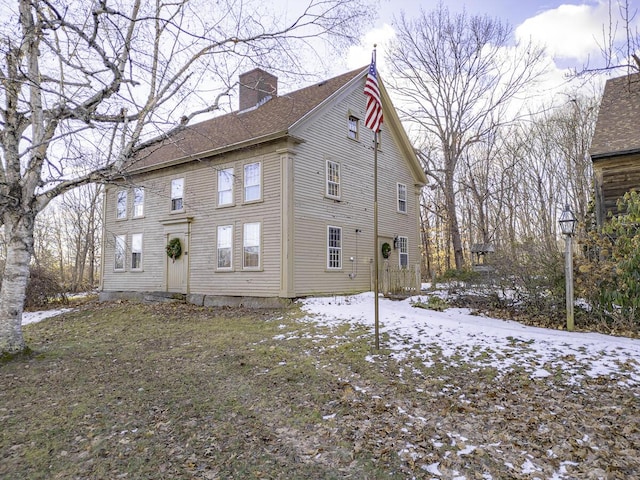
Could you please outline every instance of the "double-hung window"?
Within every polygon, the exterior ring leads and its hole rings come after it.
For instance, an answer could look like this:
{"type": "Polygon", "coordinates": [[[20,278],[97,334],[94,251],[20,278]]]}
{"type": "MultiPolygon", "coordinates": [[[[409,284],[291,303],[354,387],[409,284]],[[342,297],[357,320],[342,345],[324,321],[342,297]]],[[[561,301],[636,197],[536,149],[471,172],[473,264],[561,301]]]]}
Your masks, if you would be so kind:
{"type": "Polygon", "coordinates": [[[114,260],[114,270],[119,271],[123,271],[125,268],[126,242],[126,238],[125,235],[115,235],[114,260]]]}
{"type": "Polygon", "coordinates": [[[217,269],[232,269],[232,257],[233,235],[233,229],[232,225],[217,226],[217,269]]]}
{"type": "Polygon", "coordinates": [[[348,138],[355,140],[358,140],[359,136],[358,127],[359,129],[359,120],[357,117],[350,115],[348,118],[348,138]]]}
{"type": "Polygon", "coordinates": [[[142,241],[143,237],[142,234],[131,234],[131,270],[142,270],[142,254],[143,248],[142,241]]]}
{"type": "Polygon", "coordinates": [[[116,215],[116,219],[125,219],[127,215],[127,190],[120,190],[117,192],[116,215]]]}
{"type": "Polygon", "coordinates": [[[183,197],[184,193],[184,178],[179,178],[171,180],[171,212],[183,211],[184,207],[183,197]]]}
{"type": "Polygon", "coordinates": [[[399,266],[404,268],[408,267],[408,238],[403,236],[398,236],[399,259],[399,266]]]}
{"type": "Polygon", "coordinates": [[[261,163],[259,162],[244,165],[244,202],[256,201],[261,199],[261,163]]]}
{"type": "Polygon", "coordinates": [[[329,226],[327,234],[327,269],[342,269],[342,228],[339,227],[329,226]]]}
{"type": "Polygon", "coordinates": [[[230,167],[218,171],[218,206],[231,205],[233,204],[233,191],[234,173],[234,169],[230,167]]]}
{"type": "Polygon", "coordinates": [[[133,217],[142,217],[144,214],[144,187],[135,187],[133,190],[133,217]]]}
{"type": "Polygon", "coordinates": [[[261,238],[260,227],[261,225],[258,221],[253,223],[244,223],[243,242],[243,268],[248,269],[258,269],[260,266],[260,256],[261,238]]]}
{"type": "Polygon", "coordinates": [[[326,192],[327,196],[335,198],[340,198],[340,164],[334,161],[328,160],[326,163],[326,181],[327,179],[326,192]]]}
{"type": "Polygon", "coordinates": [[[398,212],[403,213],[407,213],[407,188],[405,184],[397,183],[397,208],[398,212]]]}

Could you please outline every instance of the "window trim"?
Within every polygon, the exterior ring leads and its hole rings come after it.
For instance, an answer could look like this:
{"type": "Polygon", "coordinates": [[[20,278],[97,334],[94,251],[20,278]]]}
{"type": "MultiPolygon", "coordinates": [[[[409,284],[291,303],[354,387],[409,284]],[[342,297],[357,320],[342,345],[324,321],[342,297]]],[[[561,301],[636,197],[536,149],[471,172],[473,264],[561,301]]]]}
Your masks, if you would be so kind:
{"type": "Polygon", "coordinates": [[[171,200],[170,209],[171,213],[177,213],[184,212],[184,196],[185,188],[184,190],[185,181],[184,177],[178,177],[180,178],[175,178],[171,180],[170,189],[171,189],[170,194],[171,200]],[[181,188],[182,192],[180,197],[174,197],[174,183],[179,181],[181,182],[181,188]],[[174,209],[174,200],[178,200],[179,198],[181,202],[179,208],[174,209]]]}
{"type": "Polygon", "coordinates": [[[114,235],[114,259],[113,268],[114,272],[122,272],[126,270],[126,235],[114,235]],[[122,266],[120,267],[117,262],[119,256],[117,252],[121,249],[122,266]]]}
{"type": "Polygon", "coordinates": [[[131,271],[143,271],[143,233],[136,233],[131,235],[131,250],[130,254],[131,264],[131,271]],[[140,239],[139,251],[136,251],[136,242],[134,241],[134,237],[139,237],[140,239]],[[134,254],[139,254],[139,266],[135,267],[134,254]]]}
{"type": "Polygon", "coordinates": [[[342,246],[343,242],[342,227],[331,225],[327,225],[327,238],[326,243],[327,247],[326,254],[327,255],[326,266],[327,270],[334,271],[342,271],[343,267],[343,254],[342,256],[343,248],[342,246]],[[332,246],[331,243],[332,238],[331,234],[332,230],[339,232],[339,246],[332,246]],[[337,255],[338,266],[332,266],[332,249],[337,251],[337,255]]]}
{"type": "Polygon", "coordinates": [[[257,221],[255,222],[249,222],[243,223],[243,238],[242,243],[243,247],[242,252],[242,266],[243,270],[253,271],[257,271],[261,270],[262,266],[262,254],[262,222],[257,221]],[[256,266],[251,265],[251,266],[246,265],[246,248],[255,248],[257,245],[247,245],[247,227],[251,225],[257,225],[259,230],[258,233],[258,246],[257,244],[258,252],[258,261],[256,266]]]}
{"type": "Polygon", "coordinates": [[[341,198],[341,166],[340,162],[333,160],[327,159],[325,163],[325,175],[326,179],[325,186],[325,195],[330,198],[338,200],[341,198]],[[337,171],[337,182],[332,182],[330,179],[330,164],[336,165],[337,171]],[[335,185],[337,189],[337,194],[330,194],[330,185],[335,185]]]}
{"type": "Polygon", "coordinates": [[[143,186],[137,186],[139,187],[134,187],[133,192],[133,212],[132,214],[133,218],[141,218],[144,216],[145,190],[143,186]],[[141,201],[138,203],[137,201],[138,197],[136,194],[137,192],[141,192],[141,197],[140,195],[141,201]],[[137,209],[139,206],[140,213],[137,213],[137,209]]]}
{"type": "Polygon", "coordinates": [[[409,268],[409,259],[408,236],[398,236],[398,248],[399,252],[398,257],[398,264],[400,268],[409,268]],[[402,257],[406,258],[406,265],[402,264],[402,257]]]}
{"type": "Polygon", "coordinates": [[[233,166],[218,169],[216,179],[216,207],[226,207],[233,206],[235,203],[234,186],[235,170],[233,166]],[[229,190],[221,190],[221,177],[223,174],[229,176],[229,190]],[[223,203],[220,200],[220,194],[229,192],[230,198],[229,202],[223,203]]]}
{"type": "Polygon", "coordinates": [[[255,161],[243,165],[243,203],[251,203],[258,202],[262,201],[263,192],[262,183],[263,185],[262,176],[263,170],[261,161],[255,161]],[[251,185],[247,185],[247,167],[254,166],[252,165],[257,165],[258,171],[257,180],[257,184],[251,185]],[[247,187],[254,187],[258,186],[258,197],[253,199],[247,200],[247,187]]]}
{"type": "Polygon", "coordinates": [[[220,271],[229,271],[233,270],[233,224],[228,224],[224,225],[218,225],[216,229],[216,269],[220,271]],[[230,243],[229,247],[221,247],[220,244],[220,237],[221,239],[220,230],[223,228],[230,228],[230,243]],[[228,248],[230,252],[229,253],[229,265],[227,268],[226,266],[220,267],[220,252],[221,248],[228,248]]]}
{"type": "Polygon", "coordinates": [[[125,189],[121,189],[116,191],[116,220],[127,220],[128,200],[128,191],[125,189]],[[120,209],[121,205],[121,197],[124,202],[124,209],[122,210],[120,209]]]}
{"type": "Polygon", "coordinates": [[[360,119],[350,113],[347,118],[347,128],[348,126],[347,136],[350,140],[359,141],[360,137],[360,119]],[[355,129],[352,129],[352,123],[355,124],[355,129]]]}
{"type": "Polygon", "coordinates": [[[408,214],[408,192],[407,185],[402,183],[397,183],[397,212],[399,213],[408,214]],[[404,199],[401,198],[401,186],[404,190],[404,199]],[[404,209],[401,208],[401,205],[404,205],[404,209]]]}

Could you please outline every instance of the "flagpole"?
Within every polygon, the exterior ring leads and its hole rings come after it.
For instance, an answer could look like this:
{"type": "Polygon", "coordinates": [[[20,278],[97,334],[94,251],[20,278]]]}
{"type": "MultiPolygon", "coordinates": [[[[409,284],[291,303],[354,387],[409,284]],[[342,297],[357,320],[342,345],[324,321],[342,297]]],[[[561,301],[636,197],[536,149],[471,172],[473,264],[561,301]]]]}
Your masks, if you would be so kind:
{"type": "Polygon", "coordinates": [[[381,98],[377,75],[376,62],[376,46],[374,43],[374,48],[372,54],[372,60],[365,84],[364,93],[367,98],[366,106],[365,125],[374,132],[374,137],[374,176],[373,181],[374,185],[373,198],[374,196],[373,207],[374,226],[373,239],[374,244],[373,253],[373,266],[374,272],[373,277],[374,289],[375,322],[374,320],[375,332],[375,349],[379,350],[380,343],[379,338],[379,266],[378,229],[378,206],[377,202],[378,192],[378,155],[379,133],[383,118],[381,98]]]}
{"type": "Polygon", "coordinates": [[[378,254],[378,215],[377,192],[378,183],[377,178],[377,162],[378,140],[378,133],[377,130],[374,134],[374,205],[373,209],[374,221],[374,298],[374,306],[375,318],[374,322],[375,338],[375,349],[379,351],[379,277],[378,254]]]}
{"type": "MultiPolygon", "coordinates": [[[[378,130],[374,131],[374,236],[374,269],[375,273],[374,278],[374,319],[375,341],[375,349],[379,350],[380,345],[379,338],[379,271],[378,238],[378,168],[377,164],[378,160],[378,130]]],[[[376,46],[374,43],[373,56],[373,63],[376,64],[376,46]]]]}

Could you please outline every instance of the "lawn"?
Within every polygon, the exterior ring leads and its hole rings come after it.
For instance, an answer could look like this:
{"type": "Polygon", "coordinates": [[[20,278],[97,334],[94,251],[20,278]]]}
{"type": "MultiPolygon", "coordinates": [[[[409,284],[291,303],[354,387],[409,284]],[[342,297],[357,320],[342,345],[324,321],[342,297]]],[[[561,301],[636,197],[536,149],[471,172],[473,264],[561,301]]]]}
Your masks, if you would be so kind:
{"type": "MultiPolygon", "coordinates": [[[[400,356],[390,350],[372,351],[373,337],[370,329],[356,323],[329,324],[310,320],[297,308],[280,311],[202,308],[188,305],[107,303],[89,305],[24,328],[31,354],[0,363],[0,477],[10,479],[67,478],[90,479],[306,479],[457,478],[461,479],[548,478],[640,478],[639,390],[612,375],[567,377],[560,367],[547,366],[548,376],[533,377],[524,362],[503,370],[481,359],[488,355],[522,357],[535,346],[514,338],[508,354],[474,348],[463,357],[437,354],[442,345],[408,346],[400,356]]],[[[388,333],[383,333],[382,345],[389,344],[388,333]]],[[[637,371],[637,363],[626,367],[637,371]]]]}

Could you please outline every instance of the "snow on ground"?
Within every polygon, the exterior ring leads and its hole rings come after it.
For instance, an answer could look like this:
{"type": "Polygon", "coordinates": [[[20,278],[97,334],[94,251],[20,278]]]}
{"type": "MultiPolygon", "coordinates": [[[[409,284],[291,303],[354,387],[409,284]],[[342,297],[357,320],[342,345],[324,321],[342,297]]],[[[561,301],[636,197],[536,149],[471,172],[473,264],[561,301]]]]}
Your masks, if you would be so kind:
{"type": "Polygon", "coordinates": [[[41,321],[61,314],[73,310],[69,308],[62,308],[64,309],[50,310],[39,311],[31,312],[23,312],[22,319],[22,324],[23,326],[28,324],[40,322],[41,321]]]}
{"type": "MultiPolygon", "coordinates": [[[[533,377],[543,377],[551,375],[549,369],[560,367],[569,377],[569,381],[579,382],[584,376],[595,377],[614,374],[621,378],[620,385],[635,386],[640,385],[640,340],[593,333],[571,332],[526,326],[517,322],[494,319],[470,314],[468,309],[451,309],[441,312],[411,306],[422,299],[426,304],[426,297],[417,296],[401,301],[379,297],[379,316],[380,334],[388,334],[388,341],[380,346],[391,350],[394,357],[402,358],[407,355],[422,356],[427,366],[431,363],[433,355],[454,358],[461,363],[474,363],[486,367],[494,367],[503,374],[515,367],[523,368],[533,377]],[[422,348],[426,346],[437,346],[435,354],[433,348],[422,348]]],[[[320,324],[331,325],[348,322],[374,328],[374,299],[372,291],[358,295],[311,298],[302,301],[303,310],[310,314],[307,318],[320,324]]]]}
{"type": "MultiPolygon", "coordinates": [[[[418,296],[401,301],[394,301],[384,298],[379,298],[379,317],[381,348],[391,351],[391,356],[400,359],[416,359],[429,365],[443,358],[450,365],[474,365],[479,368],[494,367],[499,377],[517,369],[533,378],[547,377],[561,371],[564,383],[578,385],[587,377],[605,377],[616,378],[619,386],[637,392],[640,384],[640,340],[592,333],[571,332],[531,327],[516,322],[471,315],[468,309],[451,309],[441,312],[414,307],[415,302],[427,303],[427,296],[418,296]]],[[[370,292],[361,295],[312,298],[301,301],[302,308],[307,314],[304,321],[330,326],[345,324],[365,326],[373,335],[374,325],[374,295],[370,292]]],[[[504,464],[511,470],[529,478],[548,478],[552,480],[564,480],[576,477],[569,473],[567,466],[579,466],[573,459],[562,461],[549,472],[553,450],[548,458],[538,458],[533,454],[522,449],[518,462],[504,464]]],[[[420,458],[412,443],[408,442],[397,454],[404,460],[419,464],[429,479],[451,478],[465,480],[471,479],[454,469],[445,473],[441,464],[430,457],[420,458]]],[[[460,444],[459,456],[472,454],[477,448],[503,456],[501,443],[474,445],[456,432],[446,432],[454,445],[460,444]]],[[[420,418],[406,412],[408,424],[420,424],[420,418]]],[[[442,447],[441,437],[430,439],[436,448],[442,447]]],[[[371,355],[369,361],[376,362],[381,359],[380,355],[371,355]]],[[[490,474],[484,473],[482,479],[495,480],[490,474]]],[[[450,452],[444,451],[445,460],[450,452]]],[[[594,452],[600,447],[593,445],[594,452]]],[[[598,475],[593,478],[606,478],[598,475]]]]}

